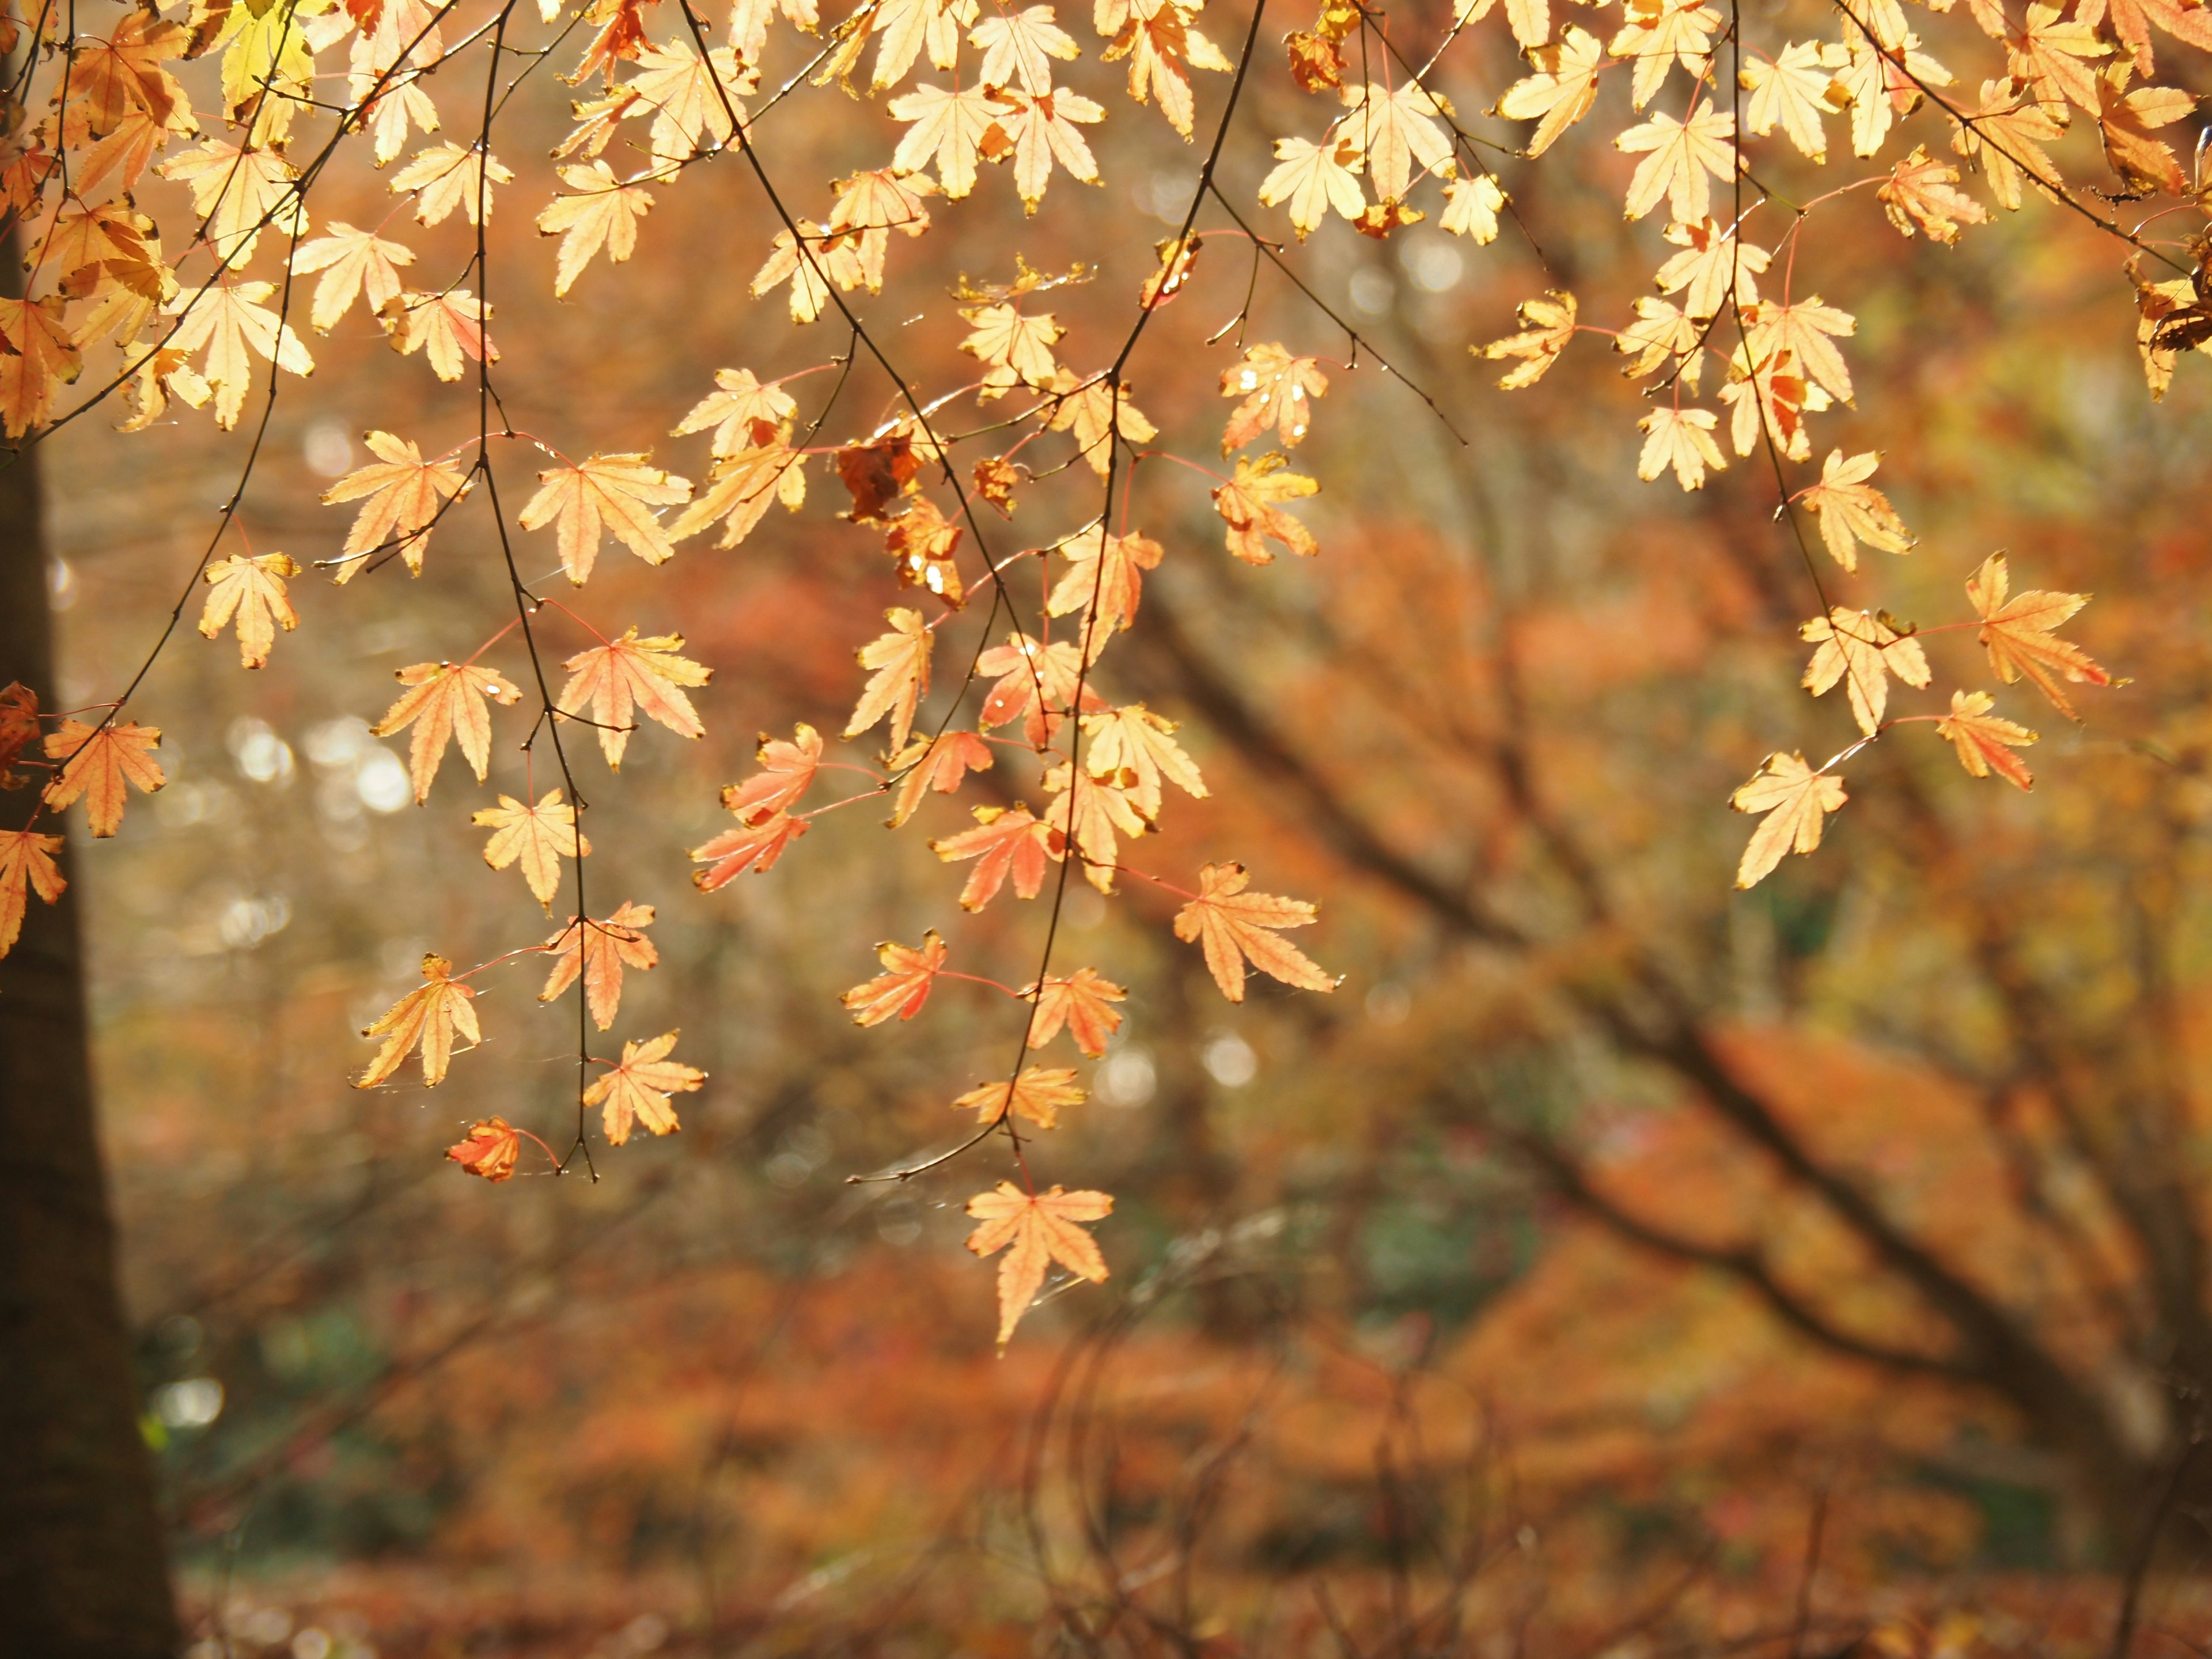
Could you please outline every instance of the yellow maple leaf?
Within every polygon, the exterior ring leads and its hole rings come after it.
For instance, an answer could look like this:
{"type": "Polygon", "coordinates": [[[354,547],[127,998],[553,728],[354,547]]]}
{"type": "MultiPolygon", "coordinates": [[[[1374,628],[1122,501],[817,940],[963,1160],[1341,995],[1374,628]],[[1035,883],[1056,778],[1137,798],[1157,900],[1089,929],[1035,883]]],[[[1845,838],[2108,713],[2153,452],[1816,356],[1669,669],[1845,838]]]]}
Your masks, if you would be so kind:
{"type": "Polygon", "coordinates": [[[1041,1285],[1049,1264],[1056,1261],[1080,1278],[1096,1283],[1109,1278],[1109,1270],[1093,1239],[1076,1224],[1103,1219],[1112,1211],[1113,1197],[1099,1191],[1066,1192],[1059,1184],[1042,1194],[1027,1193],[1004,1181],[994,1190],[971,1197],[966,1212],[980,1223],[965,1243],[979,1258],[1007,1249],[1000,1263],[997,1288],[1000,1312],[998,1345],[1002,1352],[1041,1285]]]}

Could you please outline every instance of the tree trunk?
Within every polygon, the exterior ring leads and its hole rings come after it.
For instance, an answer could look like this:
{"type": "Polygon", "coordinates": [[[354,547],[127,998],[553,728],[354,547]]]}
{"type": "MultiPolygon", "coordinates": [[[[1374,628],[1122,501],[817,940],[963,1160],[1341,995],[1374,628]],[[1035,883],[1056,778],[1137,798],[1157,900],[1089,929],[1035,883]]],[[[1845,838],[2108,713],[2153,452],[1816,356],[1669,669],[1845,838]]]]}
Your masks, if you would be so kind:
{"type": "MultiPolygon", "coordinates": [[[[70,887],[52,907],[31,897],[19,943],[0,963],[0,1654],[51,1659],[167,1659],[178,1641],[150,1457],[138,1427],[138,1390],[116,1280],[115,1246],[94,1125],[78,902],[84,860],[67,855],[70,887]]],[[[18,679],[37,691],[42,708],[56,707],[52,639],[36,451],[0,461],[0,685],[18,679]]],[[[0,793],[0,824],[20,829],[35,805],[32,790],[0,793]]],[[[20,258],[12,235],[0,242],[0,283],[20,287],[20,258]]]]}

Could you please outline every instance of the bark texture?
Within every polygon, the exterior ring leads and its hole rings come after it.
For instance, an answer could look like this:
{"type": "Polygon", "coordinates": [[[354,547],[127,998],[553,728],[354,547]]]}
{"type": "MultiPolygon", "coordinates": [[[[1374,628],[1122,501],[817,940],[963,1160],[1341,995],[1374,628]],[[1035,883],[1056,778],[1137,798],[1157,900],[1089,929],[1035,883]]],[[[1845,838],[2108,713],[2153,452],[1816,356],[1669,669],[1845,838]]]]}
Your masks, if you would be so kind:
{"type": "MultiPolygon", "coordinates": [[[[71,885],[53,907],[31,898],[20,942],[0,963],[0,1654],[51,1659],[150,1659],[174,1653],[177,1638],[150,1457],[138,1427],[139,1395],[116,1279],[115,1243],[95,1130],[78,901],[83,860],[70,854],[64,862],[71,885]]],[[[27,452],[0,471],[0,684],[21,679],[54,708],[53,646],[36,454],[27,452]]],[[[8,827],[20,827],[33,801],[28,789],[0,795],[8,827]]],[[[0,249],[0,268],[12,275],[20,265],[12,237],[0,249]]]]}

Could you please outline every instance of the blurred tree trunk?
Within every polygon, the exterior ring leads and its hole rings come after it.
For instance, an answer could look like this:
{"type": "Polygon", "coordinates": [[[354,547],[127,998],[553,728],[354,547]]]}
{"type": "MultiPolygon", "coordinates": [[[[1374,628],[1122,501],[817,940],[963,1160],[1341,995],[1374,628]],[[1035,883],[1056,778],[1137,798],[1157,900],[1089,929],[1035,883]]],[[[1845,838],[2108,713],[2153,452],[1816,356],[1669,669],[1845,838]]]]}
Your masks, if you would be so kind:
{"type": "MultiPolygon", "coordinates": [[[[150,1459],[141,1433],[133,1358],[117,1287],[114,1240],[95,1132],[78,906],[82,863],[70,859],[69,890],[52,907],[31,899],[19,944],[0,964],[0,1653],[57,1659],[148,1659],[173,1654],[177,1639],[150,1459]]],[[[31,450],[0,470],[0,685],[18,679],[35,690],[44,708],[58,706],[37,453],[31,450]]],[[[20,252],[13,234],[0,242],[0,288],[20,294],[20,252]]],[[[33,805],[27,790],[0,796],[9,827],[19,827],[33,805]]]]}

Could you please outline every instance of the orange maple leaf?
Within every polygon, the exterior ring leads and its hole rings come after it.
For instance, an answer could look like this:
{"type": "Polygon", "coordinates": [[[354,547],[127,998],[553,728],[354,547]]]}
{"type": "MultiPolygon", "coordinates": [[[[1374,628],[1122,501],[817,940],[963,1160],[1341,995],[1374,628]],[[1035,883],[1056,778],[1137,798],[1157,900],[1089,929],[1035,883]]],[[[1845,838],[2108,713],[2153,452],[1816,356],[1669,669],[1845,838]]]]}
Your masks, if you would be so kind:
{"type": "Polygon", "coordinates": [[[1220,385],[1221,396],[1243,399],[1229,416],[1221,443],[1224,456],[1250,442],[1273,426],[1285,449],[1295,447],[1307,434],[1311,421],[1310,399],[1325,394],[1329,382],[1313,356],[1291,356],[1279,343],[1267,343],[1248,348],[1243,362],[1223,372],[1220,385]]]}
{"type": "Polygon", "coordinates": [[[706,1079],[708,1073],[667,1058],[679,1034],[674,1030],[646,1042],[625,1042],[622,1061],[586,1090],[582,1103],[602,1107],[604,1130],[610,1145],[621,1146],[628,1139],[634,1122],[641,1122],[656,1137],[674,1132],[680,1127],[670,1097],[676,1092],[696,1091],[706,1079]]]}
{"type": "Polygon", "coordinates": [[[1074,1083],[1075,1073],[1072,1068],[1026,1066],[1011,1084],[1004,1081],[978,1086],[961,1095],[952,1103],[954,1109],[975,1109],[980,1121],[997,1123],[1011,1114],[1026,1117],[1045,1129],[1055,1126],[1059,1109],[1080,1104],[1086,1093],[1074,1083]]]}
{"type": "Polygon", "coordinates": [[[895,750],[905,745],[920,699],[928,690],[931,652],[934,638],[917,611],[896,607],[884,612],[892,629],[862,648],[857,656],[861,666],[874,670],[843,735],[851,738],[869,729],[888,715],[890,720],[890,747],[895,750]]]}
{"type": "Polygon", "coordinates": [[[1966,585],[1967,595],[1983,624],[1977,638],[1984,647],[1993,672],[2007,684],[2026,677],[2066,716],[2080,719],[2059,685],[2060,679],[2102,686],[2112,684],[2111,675],[2072,642],[2057,638],[2053,631],[2087,604],[2088,595],[2033,590],[2008,599],[2008,572],[2004,555],[1992,554],[1966,585]]]}
{"type": "Polygon", "coordinates": [[[1271,451],[1255,462],[1239,458],[1234,479],[1212,492],[1216,509],[1225,524],[1227,550],[1243,562],[1260,566],[1272,562],[1275,555],[1265,544],[1272,538],[1298,556],[1311,556],[1319,550],[1310,530],[1280,507],[1282,502],[1315,495],[1320,487],[1312,477],[1281,470],[1286,465],[1281,454],[1271,451]]]}
{"type": "Polygon", "coordinates": [[[841,1001],[853,1014],[854,1024],[866,1027],[878,1024],[896,1016],[902,1021],[910,1020],[920,1012],[948,955],[939,934],[933,928],[927,933],[920,948],[888,942],[878,945],[878,959],[886,972],[842,994],[841,1001]]]}
{"type": "Polygon", "coordinates": [[[990,747],[977,732],[951,729],[929,739],[918,738],[889,762],[893,775],[903,772],[892,815],[886,826],[897,829],[913,816],[927,789],[948,794],[957,791],[968,773],[988,771],[995,761],[990,747]]]}
{"type": "Polygon", "coordinates": [[[572,675],[556,704],[560,714],[575,716],[589,703],[600,744],[611,769],[618,770],[634,722],[633,707],[684,738],[700,738],[705,730],[682,688],[705,686],[712,671],[677,653],[684,643],[682,635],[640,637],[634,625],[618,640],[578,653],[564,663],[572,675]]]}
{"type": "Polygon", "coordinates": [[[791,741],[772,738],[766,733],[761,734],[756,757],[764,769],[740,783],[725,787],[721,795],[722,805],[745,824],[758,823],[795,805],[811,785],[819,764],[823,744],[818,732],[810,725],[799,723],[791,741]]]}
{"type": "Polygon", "coordinates": [[[750,869],[764,873],[774,866],[790,842],[806,832],[810,822],[779,811],[757,821],[724,832],[688,854],[692,861],[712,866],[692,872],[694,884],[702,892],[713,892],[750,869]]]}
{"type": "Polygon", "coordinates": [[[946,863],[975,857],[979,860],[959,896],[963,908],[979,911],[997,894],[1011,873],[1018,896],[1033,899],[1040,890],[1048,863],[1051,830],[1018,802],[1011,809],[983,806],[973,809],[978,827],[929,842],[932,849],[946,863]]]}
{"type": "Polygon", "coordinates": [[[524,506],[516,520],[526,530],[555,525],[559,554],[572,584],[582,585],[592,573],[604,532],[611,534],[649,564],[657,565],[673,556],[675,548],[653,508],[690,500],[690,481],[649,465],[647,453],[594,455],[581,463],[541,471],[541,488],[524,506]]]}
{"type": "Polygon", "coordinates": [[[13,682],[0,690],[0,787],[20,787],[23,779],[11,776],[10,771],[21,750],[40,736],[37,695],[20,682],[13,682]]]}
{"type": "Polygon", "coordinates": [[[45,902],[56,902],[67,884],[52,857],[64,844],[64,837],[27,831],[0,830],[0,956],[4,956],[18,940],[27,908],[28,890],[34,890],[45,902]]]}
{"type": "Polygon", "coordinates": [[[520,690],[496,671],[470,664],[439,663],[416,664],[394,672],[396,679],[409,688],[371,730],[378,738],[392,735],[412,724],[410,775],[417,804],[424,802],[450,742],[456,739],[479,782],[486,779],[489,757],[490,724],[484,698],[510,707],[521,696],[520,690]]]}
{"type": "Polygon", "coordinates": [[[161,789],[167,781],[151,752],[160,741],[161,729],[124,721],[99,728],[64,717],[56,731],[45,736],[43,747],[46,757],[64,763],[44,792],[45,805],[58,812],[82,797],[91,832],[97,838],[117,834],[126,805],[126,781],[147,793],[161,789]]]}
{"type": "Polygon", "coordinates": [[[971,1197],[965,1209],[979,1224],[965,1243],[980,1258],[1012,1246],[1000,1261],[998,1281],[1000,1315],[998,1345],[1002,1352],[1041,1285],[1049,1263],[1056,1261],[1080,1278],[1096,1283],[1109,1278],[1109,1270],[1092,1237],[1075,1224],[1101,1220],[1112,1212],[1112,1196],[1098,1191],[1066,1192],[1057,1184],[1044,1194],[1026,1193],[1003,1181],[995,1190],[971,1197]]]}
{"type": "Polygon", "coordinates": [[[591,843],[577,831],[575,810],[562,803],[561,789],[554,787],[532,805],[501,793],[496,806],[477,811],[471,822],[494,830],[483,855],[493,869],[502,869],[519,861],[528,886],[550,915],[550,901],[560,883],[560,856],[580,858],[591,853],[591,843]]]}
{"type": "Polygon", "coordinates": [[[366,497],[347,535],[336,580],[343,585],[362,568],[369,555],[394,545],[410,571],[419,574],[431,531],[447,501],[463,492],[466,479],[462,471],[442,460],[424,461],[416,445],[389,433],[371,430],[363,440],[379,461],[345,475],[324,493],[320,500],[328,506],[366,497]]]}
{"type": "Polygon", "coordinates": [[[1126,989],[1100,976],[1093,969],[1082,968],[1071,975],[1048,977],[1022,993],[1036,1001],[1036,1010],[1027,1040],[1030,1048],[1042,1048],[1065,1026],[1080,1051],[1094,1059],[1103,1055],[1108,1040],[1122,1022],[1123,1016],[1109,1005],[1126,1000],[1126,989]]]}
{"type": "Polygon", "coordinates": [[[368,1089],[389,1079],[418,1043],[425,1085],[435,1086],[445,1078],[457,1036],[472,1046],[482,1041],[470,987],[451,978],[452,963],[433,952],[423,957],[422,965],[426,983],[404,996],[362,1034],[367,1037],[384,1036],[386,1042],[356,1087],[368,1089]]]}
{"type": "Polygon", "coordinates": [[[1102,526],[1095,525],[1060,544],[1054,550],[1069,561],[1069,567],[1049,594],[1047,609],[1053,617],[1087,610],[1093,613],[1088,623],[1091,656],[1094,661],[1112,634],[1129,628],[1141,601],[1142,571],[1157,568],[1164,553],[1159,543],[1140,534],[1108,535],[1102,526]]]}
{"type": "MultiPolygon", "coordinates": [[[[975,660],[977,676],[995,678],[979,714],[979,725],[986,728],[1022,720],[1024,737],[1034,748],[1044,749],[1076,701],[1078,683],[1085,678],[1081,654],[1075,645],[1063,641],[1043,646],[1024,634],[1010,634],[1007,644],[981,652],[975,660]]],[[[1107,706],[1091,685],[1082,685],[1082,708],[1088,710],[1107,706]]]]}
{"type": "Polygon", "coordinates": [[[626,966],[648,970],[658,964],[658,949],[641,931],[654,921],[654,907],[626,902],[605,921],[574,918],[541,947],[556,959],[538,1000],[550,1002],[583,975],[589,1012],[599,1030],[610,1029],[618,1010],[626,966]]]}
{"type": "Polygon", "coordinates": [[[1310,902],[1270,895],[1246,892],[1249,875],[1240,863],[1206,865],[1200,872],[1200,892],[1177,913],[1173,926],[1177,939],[1201,942],[1207,967],[1225,996],[1233,1002],[1243,1000],[1246,961],[1287,985],[1324,992],[1334,991],[1337,981],[1274,931],[1312,924],[1316,919],[1316,908],[1310,902]]]}
{"type": "Polygon", "coordinates": [[[278,627],[289,632],[297,627],[298,617],[288,599],[284,578],[299,575],[301,568],[286,555],[277,553],[252,557],[234,556],[209,567],[203,574],[210,589],[198,627],[204,636],[213,641],[234,617],[241,665],[251,670],[265,666],[278,627]]]}
{"type": "Polygon", "coordinates": [[[521,1134],[500,1116],[476,1121],[470,1127],[467,1138],[447,1150],[446,1158],[460,1164],[466,1172],[496,1184],[513,1176],[521,1134]]]}
{"type": "Polygon", "coordinates": [[[1988,693],[1978,690],[1971,692],[1954,690],[1950,714],[1937,723],[1937,734],[1953,744],[1963,768],[1975,778],[1987,777],[1993,770],[2024,791],[2032,787],[2032,775],[2023,761],[2012,750],[2038,742],[2037,733],[2010,720],[1990,714],[1994,701],[1988,693]]]}

